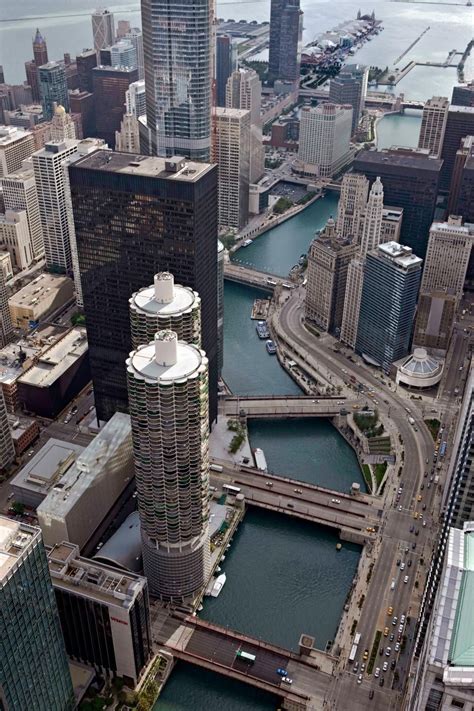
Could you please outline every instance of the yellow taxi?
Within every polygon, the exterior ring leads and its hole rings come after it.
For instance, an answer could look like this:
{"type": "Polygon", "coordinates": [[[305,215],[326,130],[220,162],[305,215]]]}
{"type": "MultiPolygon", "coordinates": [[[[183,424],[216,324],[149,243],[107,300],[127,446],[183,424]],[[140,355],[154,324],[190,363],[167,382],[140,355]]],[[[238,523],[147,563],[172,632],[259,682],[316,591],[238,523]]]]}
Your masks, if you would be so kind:
{"type": "Polygon", "coordinates": [[[389,632],[389,628],[385,626],[383,634],[385,636],[383,637],[388,637],[389,632]]]}
{"type": "Polygon", "coordinates": [[[392,616],[393,612],[393,607],[391,606],[389,606],[387,610],[387,614],[388,616],[392,616]]]}
{"type": "Polygon", "coordinates": [[[417,513],[419,512],[415,512],[414,515],[414,519],[418,519],[419,514],[417,513]]]}
{"type": "Polygon", "coordinates": [[[422,499],[422,496],[420,495],[417,496],[417,500],[419,503],[422,499]]]}

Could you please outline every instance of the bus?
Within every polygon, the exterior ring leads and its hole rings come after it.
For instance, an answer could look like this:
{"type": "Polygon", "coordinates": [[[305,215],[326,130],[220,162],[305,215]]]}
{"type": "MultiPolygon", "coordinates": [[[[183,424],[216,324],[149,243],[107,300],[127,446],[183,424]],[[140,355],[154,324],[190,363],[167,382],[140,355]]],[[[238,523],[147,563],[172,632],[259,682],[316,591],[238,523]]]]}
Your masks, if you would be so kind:
{"type": "Polygon", "coordinates": [[[225,485],[224,483],[223,488],[227,493],[234,495],[236,495],[240,493],[241,489],[238,487],[226,484],[225,485]]]}
{"type": "Polygon", "coordinates": [[[353,644],[351,650],[349,657],[349,662],[353,662],[355,659],[357,652],[358,646],[357,644],[353,644]]]}
{"type": "Polygon", "coordinates": [[[446,452],[447,445],[446,441],[443,441],[441,444],[439,455],[440,457],[444,457],[444,456],[446,452]]]}
{"type": "Polygon", "coordinates": [[[353,644],[356,645],[358,645],[360,642],[361,638],[361,634],[359,633],[357,633],[354,638],[353,644]]]}
{"type": "Polygon", "coordinates": [[[252,654],[246,652],[240,649],[236,651],[236,657],[250,663],[254,663],[256,660],[256,656],[252,654]]]}

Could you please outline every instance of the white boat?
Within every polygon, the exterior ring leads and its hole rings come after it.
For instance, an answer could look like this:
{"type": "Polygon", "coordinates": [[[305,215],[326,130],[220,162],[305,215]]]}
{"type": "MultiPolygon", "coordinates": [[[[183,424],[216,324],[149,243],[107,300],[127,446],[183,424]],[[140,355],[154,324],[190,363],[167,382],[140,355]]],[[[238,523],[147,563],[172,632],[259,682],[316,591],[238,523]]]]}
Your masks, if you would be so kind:
{"type": "Polygon", "coordinates": [[[243,242],[242,246],[245,247],[247,247],[251,245],[253,241],[252,239],[247,239],[243,242]]]}
{"type": "Polygon", "coordinates": [[[227,574],[223,573],[217,577],[211,590],[210,595],[213,597],[218,597],[226,581],[226,575],[227,574]]]}
{"type": "Polygon", "coordinates": [[[256,468],[264,472],[268,472],[266,459],[263,450],[259,448],[254,448],[253,452],[256,468]]]}

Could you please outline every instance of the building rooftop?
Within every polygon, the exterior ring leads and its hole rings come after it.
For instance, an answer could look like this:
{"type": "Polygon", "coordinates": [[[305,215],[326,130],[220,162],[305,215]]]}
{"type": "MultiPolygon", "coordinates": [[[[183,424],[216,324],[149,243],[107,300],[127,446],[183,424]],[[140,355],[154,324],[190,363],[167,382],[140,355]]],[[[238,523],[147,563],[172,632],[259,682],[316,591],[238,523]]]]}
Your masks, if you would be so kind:
{"type": "Polygon", "coordinates": [[[87,352],[88,348],[86,329],[83,327],[75,327],[54,345],[41,354],[35,364],[18,379],[20,383],[32,386],[48,388],[79,359],[87,352]]]}
{"type": "Polygon", "coordinates": [[[197,293],[190,288],[175,283],[172,275],[166,272],[162,272],[155,276],[155,285],[143,289],[133,294],[129,301],[132,308],[139,312],[145,313],[150,315],[171,316],[183,313],[190,310],[195,305],[200,304],[200,298],[197,293]],[[163,292],[162,286],[165,287],[163,292]]]}
{"type": "Polygon", "coordinates": [[[21,139],[33,135],[29,132],[20,127],[8,126],[0,125],[0,149],[5,148],[21,139]]]}
{"type": "Polygon", "coordinates": [[[420,266],[423,260],[415,255],[413,253],[411,248],[393,241],[389,241],[378,246],[374,253],[384,257],[390,258],[393,261],[405,268],[411,266],[420,266]]]}
{"type": "Polygon", "coordinates": [[[88,169],[158,178],[162,179],[189,182],[195,182],[212,169],[212,164],[190,161],[181,157],[166,158],[158,157],[151,157],[127,153],[99,151],[85,157],[75,165],[83,169],[88,169]]]}
{"type": "Polygon", "coordinates": [[[443,161],[432,157],[425,153],[420,153],[416,149],[399,151],[390,149],[385,149],[380,151],[365,150],[358,154],[354,162],[354,169],[358,172],[364,172],[363,168],[358,167],[360,163],[372,164],[378,168],[382,167],[387,168],[393,167],[412,168],[434,172],[440,172],[443,161]]]}
{"type": "Polygon", "coordinates": [[[134,511],[125,520],[94,557],[94,559],[107,564],[112,564],[129,571],[138,572],[142,569],[142,547],[139,515],[138,511],[134,511]]]}
{"type": "Polygon", "coordinates": [[[383,221],[400,221],[403,217],[403,208],[384,206],[383,209],[383,221]]]}
{"type": "Polygon", "coordinates": [[[2,178],[2,182],[11,181],[19,181],[34,180],[34,172],[33,167],[31,161],[24,161],[23,166],[17,170],[10,173],[2,178]]]}
{"type": "Polygon", "coordinates": [[[72,465],[84,448],[76,444],[51,438],[46,443],[26,464],[11,481],[12,486],[25,488],[33,492],[46,495],[55,483],[72,465]]]}
{"type": "Polygon", "coordinates": [[[62,139],[57,141],[50,140],[45,144],[43,148],[33,153],[33,157],[46,158],[51,158],[60,153],[66,150],[76,147],[78,143],[78,139],[62,139]]]}
{"type": "MultiPolygon", "coordinates": [[[[204,363],[208,360],[197,347],[179,341],[176,346],[176,358],[168,365],[165,358],[160,362],[156,356],[157,349],[156,342],[141,346],[133,352],[127,362],[128,370],[150,383],[168,383],[197,375],[204,363]]],[[[163,333],[173,333],[171,332],[159,332],[163,333]]]]}
{"type": "MultiPolygon", "coordinates": [[[[71,509],[75,506],[86,490],[88,490],[94,485],[94,481],[103,477],[106,463],[115,456],[117,456],[117,451],[126,439],[131,439],[131,432],[130,417],[122,413],[115,413],[98,434],[86,448],[81,450],[71,465],[64,473],[60,480],[56,479],[47,496],[38,508],[44,515],[48,515],[54,518],[64,518],[71,509]]],[[[133,476],[132,470],[129,477],[133,476]]]]}
{"type": "Polygon", "coordinates": [[[449,113],[465,113],[470,115],[474,115],[474,107],[470,106],[460,106],[451,104],[449,107],[449,113]]]}
{"type": "Polygon", "coordinates": [[[408,357],[400,368],[403,373],[420,378],[421,379],[431,377],[437,373],[438,373],[442,365],[438,360],[428,354],[425,348],[415,348],[413,354],[408,357]]]}
{"type": "Polygon", "coordinates": [[[452,666],[465,667],[473,667],[471,675],[474,681],[474,621],[473,617],[474,601],[474,523],[464,524],[464,529],[461,533],[463,539],[459,558],[460,562],[462,554],[462,572],[461,583],[457,598],[456,612],[449,653],[449,661],[452,666]]]}
{"type": "Polygon", "coordinates": [[[12,306],[18,308],[28,308],[33,306],[45,297],[50,295],[50,292],[58,290],[66,283],[71,281],[70,278],[62,275],[43,273],[14,294],[8,299],[8,303],[12,306]]]}
{"type": "Polygon", "coordinates": [[[225,117],[238,119],[243,117],[250,113],[249,110],[226,107],[214,107],[213,111],[217,117],[225,117]]]}
{"type": "Polygon", "coordinates": [[[6,517],[0,516],[0,584],[2,585],[7,582],[9,573],[18,561],[25,550],[35,539],[40,537],[40,529],[10,519],[6,517]]]}
{"type": "Polygon", "coordinates": [[[75,595],[91,596],[109,605],[114,605],[124,608],[130,608],[138,593],[142,591],[146,584],[145,579],[132,573],[127,573],[94,560],[83,558],[79,555],[79,547],[75,544],[67,542],[62,542],[51,548],[47,554],[49,569],[54,586],[69,590],[75,595]]]}

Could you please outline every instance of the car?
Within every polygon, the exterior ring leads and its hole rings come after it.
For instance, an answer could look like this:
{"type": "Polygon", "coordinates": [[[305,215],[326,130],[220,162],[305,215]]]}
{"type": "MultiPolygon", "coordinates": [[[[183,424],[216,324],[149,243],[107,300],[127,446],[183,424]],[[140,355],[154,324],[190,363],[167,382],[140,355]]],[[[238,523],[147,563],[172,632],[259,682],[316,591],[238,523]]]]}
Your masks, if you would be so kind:
{"type": "Polygon", "coordinates": [[[408,553],[409,552],[409,548],[407,546],[405,549],[405,553],[408,553]]]}
{"type": "Polygon", "coordinates": [[[423,490],[424,488],[424,484],[422,483],[420,487],[420,490],[423,490]]]}
{"type": "Polygon", "coordinates": [[[282,682],[291,685],[293,682],[293,680],[287,676],[283,677],[282,678],[282,682]]]}
{"type": "Polygon", "coordinates": [[[414,512],[414,519],[418,519],[419,514],[417,513],[419,512],[414,512]]]}
{"type": "Polygon", "coordinates": [[[382,669],[382,671],[386,672],[388,669],[388,663],[386,660],[383,664],[382,669]]]}
{"type": "Polygon", "coordinates": [[[411,567],[412,563],[412,562],[411,558],[407,563],[407,566],[410,567],[411,567]]]}
{"type": "Polygon", "coordinates": [[[356,661],[353,668],[353,672],[356,673],[357,673],[358,667],[359,667],[359,663],[360,662],[356,661]]]}
{"type": "MultiPolygon", "coordinates": [[[[404,625],[400,624],[399,629],[399,634],[402,634],[404,627],[404,625]]],[[[397,637],[397,641],[399,641],[398,639],[397,637]]]]}
{"type": "MultiPolygon", "coordinates": [[[[426,464],[430,463],[429,462],[429,458],[426,458],[426,464]]],[[[436,410],[432,410],[433,413],[433,411],[436,412],[436,410]]]]}
{"type": "Polygon", "coordinates": [[[391,616],[393,613],[393,606],[389,606],[387,610],[387,615],[391,616]]]}
{"type": "Polygon", "coordinates": [[[340,504],[340,500],[335,498],[333,498],[332,497],[331,502],[336,504],[340,504]]]}
{"type": "Polygon", "coordinates": [[[367,660],[369,656],[369,651],[367,648],[364,652],[363,656],[363,660],[366,661],[367,661],[367,660]]]}
{"type": "Polygon", "coordinates": [[[379,681],[379,684],[382,688],[384,685],[384,679],[382,676],[379,681]]]}
{"type": "Polygon", "coordinates": [[[288,502],[287,505],[287,507],[292,508],[294,508],[294,504],[292,502],[288,502]]]}
{"type": "Polygon", "coordinates": [[[78,410],[78,406],[76,405],[74,405],[71,409],[71,414],[74,415],[76,414],[78,410]]]}
{"type": "Polygon", "coordinates": [[[93,388],[91,388],[87,391],[86,395],[89,396],[93,393],[93,388]]]}
{"type": "Polygon", "coordinates": [[[370,689],[369,695],[369,699],[372,699],[374,696],[374,690],[372,689],[370,689]]]}
{"type": "Polygon", "coordinates": [[[389,645],[386,649],[385,654],[387,657],[390,656],[391,652],[391,648],[389,645]]]}
{"type": "Polygon", "coordinates": [[[392,621],[392,625],[395,626],[397,624],[398,618],[397,616],[394,616],[392,621]]]}
{"type": "Polygon", "coordinates": [[[389,633],[389,629],[390,628],[386,627],[385,626],[383,634],[386,638],[387,637],[389,633]]]}
{"type": "Polygon", "coordinates": [[[384,650],[384,649],[382,646],[379,650],[379,655],[382,656],[383,656],[384,650]]]}
{"type": "Polygon", "coordinates": [[[426,504],[423,504],[422,509],[424,511],[425,511],[427,507],[426,508],[426,504]]]}
{"type": "Polygon", "coordinates": [[[360,673],[357,679],[357,683],[360,684],[361,684],[363,679],[363,675],[364,674],[360,673]]]}
{"type": "Polygon", "coordinates": [[[402,511],[402,507],[400,504],[398,507],[398,511],[401,512],[402,511]]]}
{"type": "Polygon", "coordinates": [[[400,644],[397,642],[395,645],[395,652],[399,652],[400,650],[400,644]]]}
{"type": "Polygon", "coordinates": [[[297,488],[296,489],[295,487],[294,492],[298,494],[302,494],[304,492],[301,489],[297,488]]]}
{"type": "Polygon", "coordinates": [[[399,558],[396,563],[397,567],[400,565],[401,561],[399,558]]]}
{"type": "Polygon", "coordinates": [[[277,674],[283,677],[286,677],[288,673],[284,668],[277,668],[276,671],[277,674]]]}
{"type": "Polygon", "coordinates": [[[380,669],[378,666],[375,670],[374,677],[377,678],[380,676],[380,669]]]}
{"type": "Polygon", "coordinates": [[[397,642],[399,642],[399,644],[402,640],[402,633],[399,633],[397,637],[397,642]]]}
{"type": "Polygon", "coordinates": [[[403,571],[405,568],[405,562],[402,562],[400,566],[400,570],[403,571]]]}
{"type": "Polygon", "coordinates": [[[406,584],[406,582],[407,584],[409,580],[409,576],[407,574],[404,578],[403,582],[406,584]]]}
{"type": "Polygon", "coordinates": [[[400,619],[400,623],[403,624],[404,624],[406,620],[406,616],[403,614],[402,614],[400,619]]]}
{"type": "Polygon", "coordinates": [[[426,527],[427,524],[426,521],[423,521],[422,524],[423,527],[426,527]]]}
{"type": "Polygon", "coordinates": [[[428,482],[427,487],[429,490],[431,488],[431,484],[432,483],[428,482]]]}
{"type": "Polygon", "coordinates": [[[362,663],[360,669],[360,670],[362,673],[365,669],[365,665],[366,667],[365,663],[362,663]]]}
{"type": "Polygon", "coordinates": [[[389,641],[392,642],[394,641],[394,633],[391,633],[389,637],[389,641]]]}
{"type": "Polygon", "coordinates": [[[394,670],[396,665],[396,661],[397,660],[393,659],[390,664],[391,671],[392,670],[394,670]]]}
{"type": "Polygon", "coordinates": [[[414,528],[413,524],[410,528],[410,533],[413,533],[414,532],[414,528]]]}

